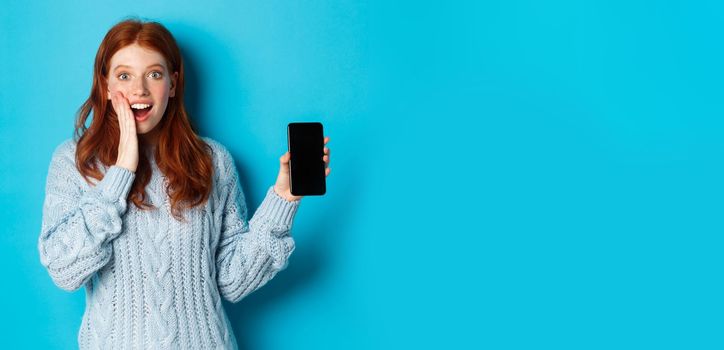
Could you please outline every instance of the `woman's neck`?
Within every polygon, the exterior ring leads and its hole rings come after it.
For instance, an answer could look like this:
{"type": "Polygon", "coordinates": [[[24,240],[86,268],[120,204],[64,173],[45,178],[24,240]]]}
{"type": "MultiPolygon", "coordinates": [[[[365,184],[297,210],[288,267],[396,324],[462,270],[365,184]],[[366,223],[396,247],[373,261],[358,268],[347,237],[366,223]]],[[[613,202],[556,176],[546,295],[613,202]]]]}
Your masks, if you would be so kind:
{"type": "Polygon", "coordinates": [[[159,133],[157,129],[157,128],[153,130],[152,130],[147,133],[143,134],[138,134],[139,143],[143,144],[145,147],[149,147],[153,148],[157,145],[159,137],[159,133]]]}

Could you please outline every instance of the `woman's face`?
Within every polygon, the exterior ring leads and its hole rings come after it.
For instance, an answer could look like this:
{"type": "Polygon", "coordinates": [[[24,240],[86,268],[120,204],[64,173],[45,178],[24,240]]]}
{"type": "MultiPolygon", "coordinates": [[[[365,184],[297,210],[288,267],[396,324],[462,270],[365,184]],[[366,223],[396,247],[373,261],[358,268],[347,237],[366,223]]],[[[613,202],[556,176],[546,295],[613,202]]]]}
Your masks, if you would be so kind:
{"type": "Polygon", "coordinates": [[[154,129],[162,119],[166,109],[169,97],[174,97],[178,72],[169,72],[165,59],[160,53],[142,47],[135,43],[119,50],[111,57],[109,76],[107,81],[108,87],[108,97],[110,101],[112,92],[119,91],[129,102],[129,106],[135,115],[137,134],[144,134],[154,129]],[[138,108],[146,107],[139,104],[152,105],[144,110],[138,108]]]}

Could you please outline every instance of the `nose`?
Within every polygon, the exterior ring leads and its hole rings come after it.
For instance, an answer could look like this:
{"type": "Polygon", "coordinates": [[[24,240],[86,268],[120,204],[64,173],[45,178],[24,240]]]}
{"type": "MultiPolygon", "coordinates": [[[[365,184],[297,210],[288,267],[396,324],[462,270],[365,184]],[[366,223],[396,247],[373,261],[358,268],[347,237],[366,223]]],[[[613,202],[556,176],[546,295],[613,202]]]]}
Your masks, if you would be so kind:
{"type": "Polygon", "coordinates": [[[135,96],[146,96],[148,93],[148,88],[147,90],[145,79],[134,79],[134,81],[131,87],[131,94],[135,96]]]}

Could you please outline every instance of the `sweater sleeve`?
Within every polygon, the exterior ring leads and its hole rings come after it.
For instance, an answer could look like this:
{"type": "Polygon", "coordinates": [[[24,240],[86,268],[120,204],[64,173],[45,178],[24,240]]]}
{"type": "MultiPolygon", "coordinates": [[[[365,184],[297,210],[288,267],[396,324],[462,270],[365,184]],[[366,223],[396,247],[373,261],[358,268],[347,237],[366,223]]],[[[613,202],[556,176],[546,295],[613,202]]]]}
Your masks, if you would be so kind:
{"type": "Polygon", "coordinates": [[[41,263],[48,271],[54,283],[59,287],[68,291],[77,290],[96,272],[110,261],[112,254],[111,241],[119,235],[122,229],[122,216],[127,208],[127,197],[136,174],[127,169],[113,165],[107,171],[103,179],[86,191],[82,191],[79,181],[84,181],[77,173],[71,152],[61,152],[60,147],[53,155],[47,177],[41,229],[38,245],[41,263]]]}
{"type": "Polygon", "coordinates": [[[231,175],[230,181],[222,190],[226,195],[223,204],[223,212],[219,245],[216,252],[217,281],[221,295],[234,304],[265,284],[288,265],[288,259],[295,248],[295,242],[290,235],[292,223],[300,201],[288,201],[276,194],[272,186],[267,190],[265,198],[250,221],[247,221],[247,212],[244,195],[240,185],[238,175],[232,161],[231,167],[226,169],[231,175]]]}

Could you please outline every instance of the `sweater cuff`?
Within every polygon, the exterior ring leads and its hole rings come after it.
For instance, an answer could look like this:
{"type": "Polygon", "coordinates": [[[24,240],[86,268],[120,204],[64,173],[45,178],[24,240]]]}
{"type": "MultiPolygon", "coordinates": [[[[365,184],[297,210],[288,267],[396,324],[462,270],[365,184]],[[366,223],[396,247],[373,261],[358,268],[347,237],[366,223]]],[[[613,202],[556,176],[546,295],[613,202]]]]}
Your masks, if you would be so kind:
{"type": "Polygon", "coordinates": [[[301,200],[289,201],[280,196],[274,191],[274,190],[272,185],[268,190],[265,198],[257,210],[255,216],[267,218],[274,223],[283,226],[291,226],[301,200]]]}
{"type": "Polygon", "coordinates": [[[104,198],[114,203],[118,201],[125,201],[132,186],[135,177],[135,173],[123,167],[112,165],[107,171],[99,186],[100,192],[104,198]]]}

